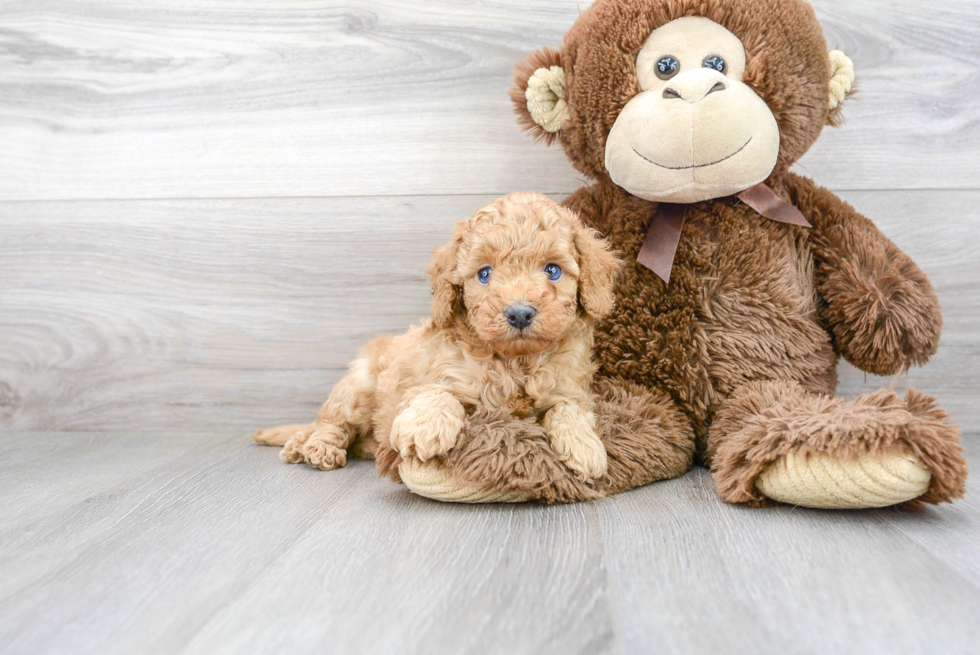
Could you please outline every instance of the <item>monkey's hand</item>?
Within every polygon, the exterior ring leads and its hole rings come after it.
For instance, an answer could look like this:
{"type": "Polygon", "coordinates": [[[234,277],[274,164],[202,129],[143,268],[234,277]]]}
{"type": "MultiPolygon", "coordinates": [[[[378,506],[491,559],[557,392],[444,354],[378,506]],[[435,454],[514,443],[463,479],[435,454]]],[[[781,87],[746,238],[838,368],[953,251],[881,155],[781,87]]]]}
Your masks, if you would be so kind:
{"type": "Polygon", "coordinates": [[[813,230],[807,230],[813,254],[815,283],[823,302],[819,309],[841,354],[850,362],[867,372],[882,375],[893,375],[912,365],[923,365],[937,350],[942,324],[942,318],[937,297],[927,277],[914,261],[879,231],[874,223],[829,191],[818,186],[808,179],[789,174],[786,180],[791,199],[813,225],[813,230]]]}
{"type": "Polygon", "coordinates": [[[838,347],[845,358],[864,370],[881,375],[893,375],[911,366],[924,364],[935,352],[938,346],[942,324],[938,298],[924,273],[903,253],[888,258],[883,252],[857,261],[843,260],[838,268],[827,273],[822,285],[822,293],[828,304],[825,314],[834,333],[838,347]]]}

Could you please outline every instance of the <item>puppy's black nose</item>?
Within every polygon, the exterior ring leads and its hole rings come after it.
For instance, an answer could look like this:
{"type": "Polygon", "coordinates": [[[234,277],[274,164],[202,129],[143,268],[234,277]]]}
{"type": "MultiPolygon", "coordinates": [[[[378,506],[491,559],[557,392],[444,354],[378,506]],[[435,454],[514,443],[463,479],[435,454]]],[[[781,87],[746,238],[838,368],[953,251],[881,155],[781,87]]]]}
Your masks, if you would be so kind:
{"type": "Polygon", "coordinates": [[[534,308],[525,304],[513,304],[506,308],[504,314],[510,325],[519,330],[523,330],[531,324],[536,313],[534,308]]]}

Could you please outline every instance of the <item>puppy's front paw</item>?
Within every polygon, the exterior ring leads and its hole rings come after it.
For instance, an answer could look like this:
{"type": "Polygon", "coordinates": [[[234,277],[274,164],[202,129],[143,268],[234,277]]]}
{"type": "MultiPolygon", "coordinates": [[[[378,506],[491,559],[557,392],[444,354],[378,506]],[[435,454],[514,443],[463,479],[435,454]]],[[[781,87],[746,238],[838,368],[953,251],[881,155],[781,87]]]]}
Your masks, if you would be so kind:
{"type": "Polygon", "coordinates": [[[595,480],[604,476],[608,469],[608,458],[605,448],[598,436],[591,430],[586,433],[573,434],[569,431],[558,431],[549,435],[551,445],[562,461],[586,480],[595,480]]]}
{"type": "Polygon", "coordinates": [[[544,423],[550,445],[560,460],[586,480],[595,480],[605,475],[608,468],[608,460],[606,450],[593,428],[594,417],[572,403],[562,403],[552,408],[545,417],[544,423]]]}
{"type": "Polygon", "coordinates": [[[403,458],[410,457],[413,453],[419,460],[424,461],[446,454],[452,449],[462,428],[465,412],[461,404],[450,396],[447,400],[437,399],[427,399],[418,397],[394,419],[389,437],[392,447],[398,451],[403,458]]]}

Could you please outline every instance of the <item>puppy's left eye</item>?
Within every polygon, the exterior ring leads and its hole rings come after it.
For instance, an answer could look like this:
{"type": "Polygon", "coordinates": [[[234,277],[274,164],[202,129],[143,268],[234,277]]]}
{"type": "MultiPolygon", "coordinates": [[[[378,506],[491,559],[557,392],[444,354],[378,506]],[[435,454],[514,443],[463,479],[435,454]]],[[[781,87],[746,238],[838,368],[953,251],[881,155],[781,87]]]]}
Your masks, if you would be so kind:
{"type": "Polygon", "coordinates": [[[482,284],[488,284],[491,272],[492,272],[492,267],[486,267],[477,272],[477,280],[482,284]]]}
{"type": "Polygon", "coordinates": [[[545,266],[543,270],[551,281],[556,281],[562,276],[562,271],[560,267],[556,264],[550,263],[545,266]]]}

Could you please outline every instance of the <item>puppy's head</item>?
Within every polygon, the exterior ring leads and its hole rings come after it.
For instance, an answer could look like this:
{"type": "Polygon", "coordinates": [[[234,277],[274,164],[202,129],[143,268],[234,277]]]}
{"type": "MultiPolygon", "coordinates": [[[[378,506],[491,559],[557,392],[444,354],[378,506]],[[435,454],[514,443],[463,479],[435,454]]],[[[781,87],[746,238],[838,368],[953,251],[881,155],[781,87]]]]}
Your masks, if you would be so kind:
{"type": "Polygon", "coordinates": [[[577,321],[593,321],[609,313],[613,305],[613,283],[620,263],[595,232],[583,226],[575,214],[538,193],[515,193],[504,197],[479,210],[470,218],[456,224],[452,241],[434,252],[434,264],[428,272],[432,279],[433,295],[432,318],[437,327],[449,327],[456,321],[464,320],[476,334],[496,352],[505,356],[527,355],[542,350],[566,336],[577,321]]]}

